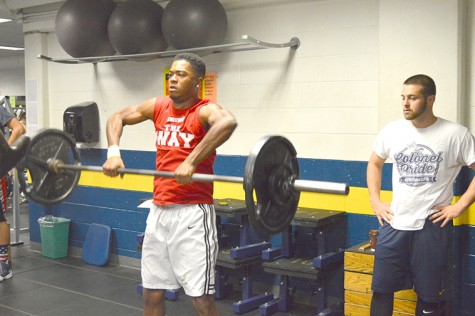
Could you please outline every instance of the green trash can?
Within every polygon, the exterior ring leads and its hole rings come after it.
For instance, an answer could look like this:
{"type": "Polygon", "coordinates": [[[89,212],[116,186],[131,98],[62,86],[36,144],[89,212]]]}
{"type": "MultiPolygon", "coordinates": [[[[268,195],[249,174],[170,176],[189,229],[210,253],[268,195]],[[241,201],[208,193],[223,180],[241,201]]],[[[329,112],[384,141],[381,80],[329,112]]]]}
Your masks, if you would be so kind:
{"type": "Polygon", "coordinates": [[[43,256],[54,259],[66,257],[68,254],[68,247],[69,229],[70,221],[69,219],[47,215],[49,216],[39,218],[38,222],[40,226],[40,232],[42,248],[42,252],[43,256]]]}

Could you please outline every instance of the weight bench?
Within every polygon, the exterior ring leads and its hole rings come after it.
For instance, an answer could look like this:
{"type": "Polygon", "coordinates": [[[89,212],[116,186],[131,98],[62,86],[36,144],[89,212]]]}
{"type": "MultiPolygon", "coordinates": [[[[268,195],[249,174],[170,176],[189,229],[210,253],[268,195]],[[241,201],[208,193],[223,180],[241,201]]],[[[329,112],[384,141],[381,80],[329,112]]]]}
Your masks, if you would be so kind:
{"type": "Polygon", "coordinates": [[[214,205],[217,218],[218,238],[222,237],[222,217],[235,218],[239,218],[240,225],[238,246],[230,248],[230,256],[234,259],[240,259],[255,256],[260,256],[262,251],[265,249],[270,248],[271,243],[265,241],[253,242],[253,233],[249,219],[249,214],[247,210],[245,201],[234,199],[214,199],[214,205]]]}
{"type": "Polygon", "coordinates": [[[270,248],[271,243],[263,241],[263,242],[252,243],[252,231],[245,202],[246,201],[234,199],[215,199],[214,203],[217,216],[218,236],[222,236],[221,228],[223,224],[221,223],[222,217],[235,218],[239,218],[240,225],[238,246],[224,249],[219,251],[216,265],[215,294],[215,299],[221,299],[227,296],[233,289],[231,284],[227,283],[227,273],[226,269],[240,273],[243,281],[241,295],[241,300],[233,304],[233,312],[237,314],[242,314],[257,308],[262,304],[273,299],[273,295],[269,293],[257,295],[253,295],[253,266],[262,264],[261,254],[263,250],[270,248]]]}
{"type": "Polygon", "coordinates": [[[245,313],[257,308],[262,304],[273,299],[273,293],[268,293],[257,295],[253,295],[253,266],[259,265],[263,262],[259,255],[237,259],[230,258],[230,249],[226,249],[219,252],[216,266],[215,293],[215,298],[219,299],[223,298],[233,290],[232,284],[228,284],[227,281],[226,269],[230,269],[236,271],[241,271],[242,281],[241,300],[237,302],[233,303],[233,312],[237,314],[245,313]]]}
{"type": "Polygon", "coordinates": [[[292,226],[282,232],[282,247],[265,250],[262,254],[264,271],[281,276],[279,297],[260,306],[260,315],[271,315],[277,312],[288,312],[292,300],[290,288],[291,278],[298,278],[308,280],[314,283],[316,288],[316,309],[318,315],[330,315],[342,313],[339,302],[333,307],[328,308],[328,297],[327,286],[329,281],[335,279],[339,281],[340,274],[343,281],[343,248],[345,244],[345,235],[338,232],[338,228],[345,229],[346,225],[346,216],[344,212],[333,211],[304,208],[299,208],[292,222],[293,226],[301,226],[310,228],[314,231],[317,241],[316,257],[302,258],[295,256],[295,250],[292,246],[292,226]],[[331,240],[335,245],[329,245],[331,240]]]}

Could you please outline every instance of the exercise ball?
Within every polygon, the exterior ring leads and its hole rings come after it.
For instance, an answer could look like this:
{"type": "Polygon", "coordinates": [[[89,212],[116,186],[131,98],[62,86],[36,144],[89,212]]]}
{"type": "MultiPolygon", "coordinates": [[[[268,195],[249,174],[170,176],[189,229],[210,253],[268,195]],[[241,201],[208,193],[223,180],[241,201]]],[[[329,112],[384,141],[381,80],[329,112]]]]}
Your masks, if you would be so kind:
{"type": "Polygon", "coordinates": [[[164,9],[158,4],[150,0],[127,0],[116,7],[110,17],[108,24],[108,33],[111,44],[120,54],[135,54],[165,51],[168,45],[162,33],[161,22],[164,9]]]}
{"type": "Polygon", "coordinates": [[[226,13],[221,3],[217,0],[171,0],[165,8],[162,19],[162,31],[168,44],[178,49],[201,47],[221,44],[226,34],[228,23],[226,13]]]}
{"type": "Polygon", "coordinates": [[[55,30],[59,42],[63,49],[70,55],[76,58],[84,57],[103,56],[111,55],[115,54],[115,50],[110,43],[107,31],[107,27],[109,18],[116,6],[113,0],[68,0],[61,6],[55,19],[55,30]]]}

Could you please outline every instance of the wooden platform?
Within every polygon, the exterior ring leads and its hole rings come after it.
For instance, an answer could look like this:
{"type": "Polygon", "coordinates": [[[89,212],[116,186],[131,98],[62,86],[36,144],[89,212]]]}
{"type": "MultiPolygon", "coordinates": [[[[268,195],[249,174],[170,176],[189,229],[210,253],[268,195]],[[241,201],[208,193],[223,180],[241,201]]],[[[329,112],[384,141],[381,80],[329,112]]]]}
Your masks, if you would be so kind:
{"type": "MultiPolygon", "coordinates": [[[[344,265],[345,270],[344,275],[345,301],[345,315],[350,316],[365,316],[370,314],[370,305],[372,296],[371,285],[374,260],[374,253],[368,247],[363,247],[368,243],[362,243],[346,250],[345,252],[344,265]],[[364,248],[364,250],[359,249],[364,248]]],[[[403,290],[395,293],[394,310],[393,315],[402,316],[415,314],[415,308],[417,297],[413,290],[403,290]]]]}

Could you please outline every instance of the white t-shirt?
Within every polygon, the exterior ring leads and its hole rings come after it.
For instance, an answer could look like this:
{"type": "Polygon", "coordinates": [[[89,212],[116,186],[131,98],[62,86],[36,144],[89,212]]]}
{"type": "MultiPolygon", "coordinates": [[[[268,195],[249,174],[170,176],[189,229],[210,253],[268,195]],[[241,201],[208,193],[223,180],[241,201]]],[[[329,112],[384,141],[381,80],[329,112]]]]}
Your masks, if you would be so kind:
{"type": "Polygon", "coordinates": [[[393,228],[401,230],[417,230],[422,229],[425,221],[428,216],[436,212],[432,207],[449,205],[453,198],[453,183],[462,166],[469,166],[475,163],[475,140],[466,127],[438,117],[436,122],[427,128],[415,128],[411,121],[403,119],[391,123],[382,129],[377,138],[373,148],[374,152],[383,159],[391,159],[393,163],[393,174],[392,178],[393,196],[390,208],[394,213],[393,221],[390,223],[393,228]]]}

